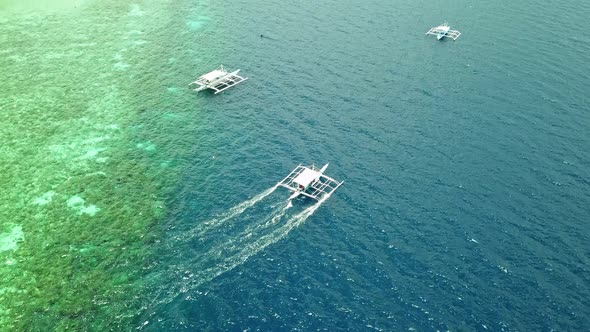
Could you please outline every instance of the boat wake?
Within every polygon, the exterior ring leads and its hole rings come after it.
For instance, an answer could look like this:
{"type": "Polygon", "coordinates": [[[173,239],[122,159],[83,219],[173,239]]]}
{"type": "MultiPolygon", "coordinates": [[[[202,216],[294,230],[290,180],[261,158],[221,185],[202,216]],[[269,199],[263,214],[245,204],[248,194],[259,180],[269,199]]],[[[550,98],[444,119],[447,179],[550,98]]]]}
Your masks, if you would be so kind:
{"type": "Polygon", "coordinates": [[[277,187],[272,187],[250,199],[235,206],[219,216],[196,226],[180,235],[174,236],[166,244],[166,253],[160,260],[158,273],[152,277],[157,283],[155,295],[151,303],[145,304],[141,320],[146,321],[157,312],[156,308],[177,301],[189,300],[197,294],[200,286],[241,265],[251,257],[284,238],[295,228],[303,224],[322,204],[325,199],[303,209],[292,208],[291,200],[283,200],[273,204],[265,204],[264,199],[274,192],[277,187]],[[170,282],[162,282],[163,279],[170,282]]]}
{"type": "Polygon", "coordinates": [[[227,211],[216,217],[207,221],[201,223],[197,225],[192,229],[185,231],[181,234],[175,237],[176,240],[183,241],[202,236],[211,231],[222,226],[229,221],[233,221],[246,211],[247,209],[252,207],[275,191],[278,187],[274,186],[259,194],[231,208],[227,211]]]}

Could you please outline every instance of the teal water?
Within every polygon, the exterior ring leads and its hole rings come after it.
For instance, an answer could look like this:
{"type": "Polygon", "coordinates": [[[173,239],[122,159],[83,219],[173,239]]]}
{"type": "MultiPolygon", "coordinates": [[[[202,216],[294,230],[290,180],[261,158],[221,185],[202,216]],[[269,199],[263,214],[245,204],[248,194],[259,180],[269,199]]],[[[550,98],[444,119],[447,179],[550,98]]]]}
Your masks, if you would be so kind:
{"type": "Polygon", "coordinates": [[[3,153],[3,186],[0,242],[3,270],[0,316],[22,330],[130,330],[165,331],[188,330],[383,330],[473,330],[514,331],[587,330],[590,325],[590,243],[587,223],[590,207],[588,69],[589,40],[582,30],[589,4],[559,2],[549,6],[537,1],[481,3],[464,2],[355,1],[315,3],[266,1],[86,3],[71,10],[60,1],[59,11],[13,9],[0,22],[10,33],[2,37],[4,58],[0,64],[10,75],[1,98],[3,153]],[[329,175],[347,182],[321,207],[304,200],[285,210],[286,191],[269,189],[298,163],[330,163],[329,175]],[[222,94],[194,94],[185,88],[192,78],[220,63],[241,70],[250,80],[222,94]],[[446,20],[464,34],[456,41],[437,41],[422,35],[429,28],[446,20]],[[30,82],[31,64],[41,63],[45,77],[30,82]],[[42,37],[48,27],[70,32],[69,37],[42,37]],[[88,86],[74,98],[63,89],[88,86]],[[27,281],[30,275],[43,280],[42,286],[27,281]],[[51,251],[40,258],[36,247],[51,251]],[[26,323],[14,323],[14,318],[25,317],[26,323]],[[25,306],[30,293],[37,300],[25,306]],[[78,50],[92,42],[91,51],[78,50]]]}

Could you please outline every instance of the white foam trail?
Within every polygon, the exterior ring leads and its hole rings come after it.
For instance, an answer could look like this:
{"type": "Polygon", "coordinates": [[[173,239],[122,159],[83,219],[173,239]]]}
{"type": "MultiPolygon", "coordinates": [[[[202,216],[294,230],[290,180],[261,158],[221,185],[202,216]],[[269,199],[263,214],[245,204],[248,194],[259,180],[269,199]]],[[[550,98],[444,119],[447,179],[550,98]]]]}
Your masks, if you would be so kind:
{"type": "Polygon", "coordinates": [[[262,219],[256,225],[252,225],[238,235],[232,237],[225,242],[218,244],[201,255],[195,255],[193,259],[180,265],[171,266],[167,273],[177,280],[172,287],[165,285],[161,286],[159,294],[146,309],[158,305],[167,304],[171,302],[181,294],[191,291],[221,275],[228,272],[241,265],[251,257],[273,244],[283,239],[295,228],[301,225],[321,206],[325,199],[290,217],[287,221],[277,228],[264,235],[262,233],[272,228],[286,214],[287,206],[282,204],[267,218],[262,219]]]}
{"type": "Polygon", "coordinates": [[[231,208],[226,212],[217,217],[199,224],[192,229],[184,231],[182,235],[176,237],[177,240],[183,240],[183,241],[194,238],[196,236],[201,236],[207,232],[222,225],[226,222],[242,214],[246,210],[262,200],[272,193],[277,189],[277,186],[273,186],[248,200],[244,201],[237,205],[231,208]]]}
{"type": "Polygon", "coordinates": [[[267,216],[258,220],[244,229],[237,234],[230,235],[225,239],[218,240],[218,242],[212,247],[207,250],[207,254],[214,253],[219,257],[214,257],[202,256],[202,262],[193,262],[197,265],[201,266],[206,265],[207,258],[221,260],[225,259],[224,256],[230,257],[233,255],[243,247],[245,243],[251,242],[262,236],[266,231],[270,230],[273,225],[277,224],[280,219],[283,218],[286,213],[286,207],[277,207],[267,216]]]}
{"type": "MultiPolygon", "coordinates": [[[[286,207],[285,205],[282,209],[274,210],[276,211],[271,214],[271,217],[266,223],[262,224],[258,224],[254,229],[254,230],[258,230],[262,228],[266,228],[275,224],[286,214],[287,210],[290,206],[288,204],[286,207]]],[[[252,230],[252,225],[245,230],[247,231],[252,230]]]]}
{"type": "Polygon", "coordinates": [[[226,255],[230,252],[236,250],[236,251],[227,256],[221,258],[221,263],[194,274],[182,288],[186,291],[196,288],[205,283],[210,281],[219,276],[234,269],[242,264],[251,257],[259,253],[270,245],[275,243],[286,237],[292,230],[305,222],[307,218],[315,212],[322,202],[319,202],[292,217],[279,228],[248,243],[248,241],[240,241],[245,243],[240,243],[227,247],[222,252],[218,251],[214,254],[222,254],[226,255]]]}

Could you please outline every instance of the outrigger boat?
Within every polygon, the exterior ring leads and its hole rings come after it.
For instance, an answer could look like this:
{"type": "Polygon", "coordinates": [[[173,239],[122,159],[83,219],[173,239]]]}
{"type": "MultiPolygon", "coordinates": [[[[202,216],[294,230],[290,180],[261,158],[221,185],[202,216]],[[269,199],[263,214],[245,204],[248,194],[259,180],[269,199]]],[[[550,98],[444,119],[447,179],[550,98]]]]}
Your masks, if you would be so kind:
{"type": "Polygon", "coordinates": [[[427,35],[435,35],[438,41],[446,37],[453,38],[451,39],[456,40],[461,34],[462,33],[456,30],[451,30],[449,25],[446,22],[441,25],[436,27],[431,28],[426,34],[427,35]]]}
{"type": "Polygon", "coordinates": [[[216,94],[221,92],[248,79],[239,75],[238,74],[240,69],[230,72],[225,69],[222,64],[220,67],[208,73],[201,76],[196,80],[189,84],[189,88],[193,89],[195,91],[201,91],[206,89],[210,89],[214,90],[216,94]]]}
{"type": "Polygon", "coordinates": [[[343,181],[340,182],[323,174],[329,164],[324,165],[320,170],[313,165],[308,167],[299,164],[289,175],[279,182],[276,186],[281,186],[294,192],[288,199],[291,200],[296,198],[301,195],[306,196],[321,201],[327,199],[337,188],[343,184],[343,181]]]}

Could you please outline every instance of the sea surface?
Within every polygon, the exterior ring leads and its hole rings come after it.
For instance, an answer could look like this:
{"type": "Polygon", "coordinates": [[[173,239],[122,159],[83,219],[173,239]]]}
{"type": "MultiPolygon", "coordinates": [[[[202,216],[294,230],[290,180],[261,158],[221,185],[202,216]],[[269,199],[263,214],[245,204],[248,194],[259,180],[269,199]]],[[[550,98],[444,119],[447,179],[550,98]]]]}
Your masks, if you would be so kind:
{"type": "Polygon", "coordinates": [[[487,1],[331,0],[321,1],[71,0],[35,1],[0,0],[0,331],[586,331],[590,330],[590,42],[586,29],[590,1],[487,1]],[[273,186],[299,164],[329,164],[326,174],[346,183],[322,204],[299,198],[289,207],[287,190],[273,186]],[[222,93],[193,93],[187,83],[221,64],[240,71],[249,80],[222,93]],[[429,28],[447,21],[463,35],[455,41],[423,36],[429,28]]]}

